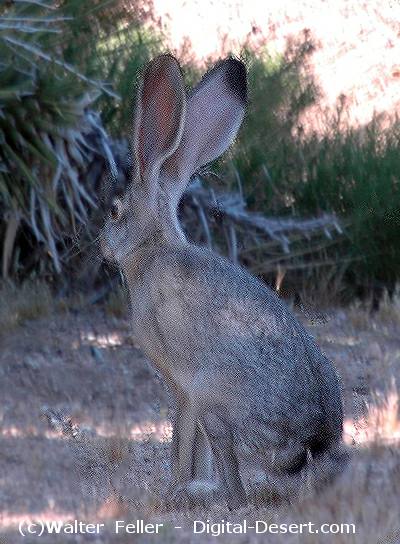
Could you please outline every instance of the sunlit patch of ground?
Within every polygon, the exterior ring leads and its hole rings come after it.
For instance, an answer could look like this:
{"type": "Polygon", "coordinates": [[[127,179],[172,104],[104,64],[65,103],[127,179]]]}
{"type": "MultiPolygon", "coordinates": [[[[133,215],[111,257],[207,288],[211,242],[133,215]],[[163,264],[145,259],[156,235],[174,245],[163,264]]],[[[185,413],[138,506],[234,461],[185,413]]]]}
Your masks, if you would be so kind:
{"type": "Polygon", "coordinates": [[[104,348],[119,346],[123,344],[123,337],[119,334],[115,332],[108,334],[96,334],[93,332],[83,332],[81,335],[81,341],[97,347],[104,348]]]}
{"type": "Polygon", "coordinates": [[[344,422],[344,440],[350,445],[387,444],[400,444],[400,439],[399,394],[393,383],[386,396],[381,395],[376,395],[375,403],[366,406],[366,414],[359,418],[355,419],[347,418],[344,422]]]}
{"type": "MultiPolygon", "coordinates": [[[[91,435],[105,438],[110,438],[116,436],[132,440],[141,441],[148,439],[150,436],[152,440],[157,440],[161,442],[170,442],[172,435],[172,429],[170,421],[163,421],[155,423],[151,421],[145,421],[139,425],[135,425],[116,431],[114,426],[103,424],[86,426],[85,430],[90,432],[91,435]]],[[[31,427],[23,428],[15,426],[3,426],[0,430],[0,437],[7,438],[16,438],[39,437],[49,439],[61,439],[62,435],[55,430],[49,429],[44,430],[38,427],[31,427]]]]}
{"type": "Polygon", "coordinates": [[[12,512],[4,511],[0,512],[0,530],[3,531],[10,529],[17,529],[20,523],[31,523],[40,520],[44,523],[55,521],[64,522],[74,519],[74,512],[65,512],[52,508],[50,505],[49,507],[34,514],[29,512],[25,512],[20,514],[16,514],[12,512]]]}
{"type": "Polygon", "coordinates": [[[3,426],[0,430],[0,436],[4,438],[16,438],[37,437],[41,437],[49,439],[58,439],[59,437],[58,433],[54,431],[50,430],[43,431],[33,427],[29,427],[24,429],[16,426],[3,426]]]}

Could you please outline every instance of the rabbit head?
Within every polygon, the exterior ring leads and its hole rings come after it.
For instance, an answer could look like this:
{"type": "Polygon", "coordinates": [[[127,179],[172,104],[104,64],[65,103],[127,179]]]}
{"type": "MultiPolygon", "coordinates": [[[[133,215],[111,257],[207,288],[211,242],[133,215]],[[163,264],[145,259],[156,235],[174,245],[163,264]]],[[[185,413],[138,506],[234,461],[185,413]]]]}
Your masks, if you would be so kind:
{"type": "Polygon", "coordinates": [[[126,190],[113,198],[101,235],[101,244],[104,256],[122,265],[140,247],[155,240],[175,242],[184,239],[177,217],[177,208],[181,197],[192,175],[201,167],[219,157],[231,144],[243,120],[246,104],[246,69],[241,61],[231,58],[221,61],[205,75],[197,87],[187,96],[179,63],[173,56],[164,53],[148,64],[140,81],[135,112],[132,143],[133,165],[132,180],[126,190]]]}

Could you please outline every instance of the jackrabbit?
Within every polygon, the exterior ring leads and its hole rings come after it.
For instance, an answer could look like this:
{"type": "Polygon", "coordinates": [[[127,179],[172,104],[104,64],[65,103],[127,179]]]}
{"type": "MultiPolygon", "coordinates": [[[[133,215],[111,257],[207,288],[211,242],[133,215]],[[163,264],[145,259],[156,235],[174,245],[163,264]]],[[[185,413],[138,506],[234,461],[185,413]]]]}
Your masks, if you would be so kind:
{"type": "Polygon", "coordinates": [[[231,509],[246,504],[247,498],[239,468],[239,453],[243,448],[254,453],[271,481],[283,478],[285,482],[299,474],[312,473],[317,481],[327,481],[345,465],[346,456],[342,450],[342,401],[336,370],[287,307],[272,290],[245,270],[207,249],[188,243],[177,219],[178,204],[191,176],[201,167],[220,156],[233,141],[244,117],[247,98],[246,68],[240,60],[229,58],[217,64],[190,94],[186,94],[179,63],[172,55],[164,54],[148,63],[140,81],[134,120],[132,181],[124,194],[114,198],[100,236],[104,257],[116,262],[122,270],[130,291],[133,331],[140,346],[162,376],[175,401],[172,447],[173,488],[177,496],[195,497],[198,489],[212,489],[214,462],[231,509]]]}

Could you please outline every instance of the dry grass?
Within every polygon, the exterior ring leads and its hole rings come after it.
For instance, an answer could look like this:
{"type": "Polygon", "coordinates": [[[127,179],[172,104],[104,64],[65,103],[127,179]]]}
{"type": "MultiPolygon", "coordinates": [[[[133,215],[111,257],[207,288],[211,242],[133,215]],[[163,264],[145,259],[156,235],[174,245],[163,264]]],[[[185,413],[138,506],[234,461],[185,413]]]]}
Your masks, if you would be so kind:
{"type": "Polygon", "coordinates": [[[4,283],[0,285],[0,333],[9,331],[28,320],[34,319],[48,315],[54,308],[54,301],[49,287],[45,282],[37,281],[26,281],[19,287],[9,283],[4,283]]]}
{"type": "Polygon", "coordinates": [[[384,444],[398,444],[400,441],[400,413],[399,392],[393,377],[390,386],[385,393],[379,392],[374,392],[371,396],[371,400],[365,403],[361,400],[362,405],[353,419],[346,420],[344,425],[345,439],[350,444],[356,444],[362,446],[380,446],[384,444]]]}
{"type": "Polygon", "coordinates": [[[350,306],[348,310],[348,317],[351,324],[355,329],[368,330],[371,325],[371,318],[369,308],[370,308],[370,304],[364,301],[356,300],[350,306]]]}
{"type": "MultiPolygon", "coordinates": [[[[71,309],[78,311],[82,311],[87,303],[87,298],[81,293],[74,293],[65,298],[55,299],[48,284],[43,281],[32,280],[24,282],[20,287],[10,282],[6,282],[0,283],[0,333],[12,330],[27,321],[47,316],[53,312],[65,312],[71,309]]],[[[128,308],[127,301],[128,299],[126,291],[122,286],[118,285],[109,294],[103,305],[105,313],[110,316],[117,318],[124,318],[127,314],[128,308]]]]}
{"type": "Polygon", "coordinates": [[[378,443],[395,443],[400,441],[399,393],[393,378],[391,386],[386,394],[375,393],[373,402],[367,408],[367,413],[365,417],[357,421],[358,433],[357,443],[362,443],[367,441],[378,443]]]}
{"type": "Polygon", "coordinates": [[[386,290],[381,303],[377,315],[377,319],[381,322],[385,324],[392,324],[400,327],[400,285],[397,285],[394,294],[391,300],[386,290]]]}
{"type": "Polygon", "coordinates": [[[390,326],[400,326],[400,285],[397,285],[392,297],[391,299],[386,289],[379,306],[379,310],[374,314],[374,318],[372,321],[370,309],[372,305],[372,300],[368,300],[363,302],[358,300],[354,302],[349,306],[348,311],[349,320],[354,328],[358,329],[367,330],[376,325],[381,326],[389,325],[390,326]]]}
{"type": "Polygon", "coordinates": [[[104,309],[107,314],[114,317],[118,318],[122,318],[127,315],[128,307],[127,303],[128,297],[126,290],[122,285],[118,285],[111,291],[106,300],[104,305],[104,309]]]}

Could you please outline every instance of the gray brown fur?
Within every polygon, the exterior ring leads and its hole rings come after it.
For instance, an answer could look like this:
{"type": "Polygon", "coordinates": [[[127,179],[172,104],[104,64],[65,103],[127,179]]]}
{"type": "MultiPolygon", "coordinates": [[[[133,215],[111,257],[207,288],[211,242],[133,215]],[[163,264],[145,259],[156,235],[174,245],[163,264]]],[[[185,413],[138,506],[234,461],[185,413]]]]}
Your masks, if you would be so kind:
{"type": "Polygon", "coordinates": [[[342,402],[338,378],[331,362],[325,358],[312,338],[276,294],[247,271],[209,250],[195,246],[185,239],[177,218],[177,206],[191,176],[199,167],[216,158],[229,147],[243,120],[246,104],[246,73],[244,65],[236,59],[227,59],[212,69],[190,95],[186,96],[179,64],[171,55],[162,55],[150,63],[144,72],[139,92],[134,124],[133,148],[136,166],[131,185],[122,198],[116,199],[102,231],[103,254],[118,263],[126,278],[131,300],[133,332],[142,349],[160,373],[172,394],[175,404],[172,447],[173,491],[176,497],[183,494],[193,499],[213,490],[213,464],[217,468],[230,508],[246,505],[247,498],[240,474],[240,452],[250,452],[265,473],[265,481],[282,496],[288,495],[303,480],[314,485],[327,481],[345,465],[346,455],[342,449],[342,402]]]}

